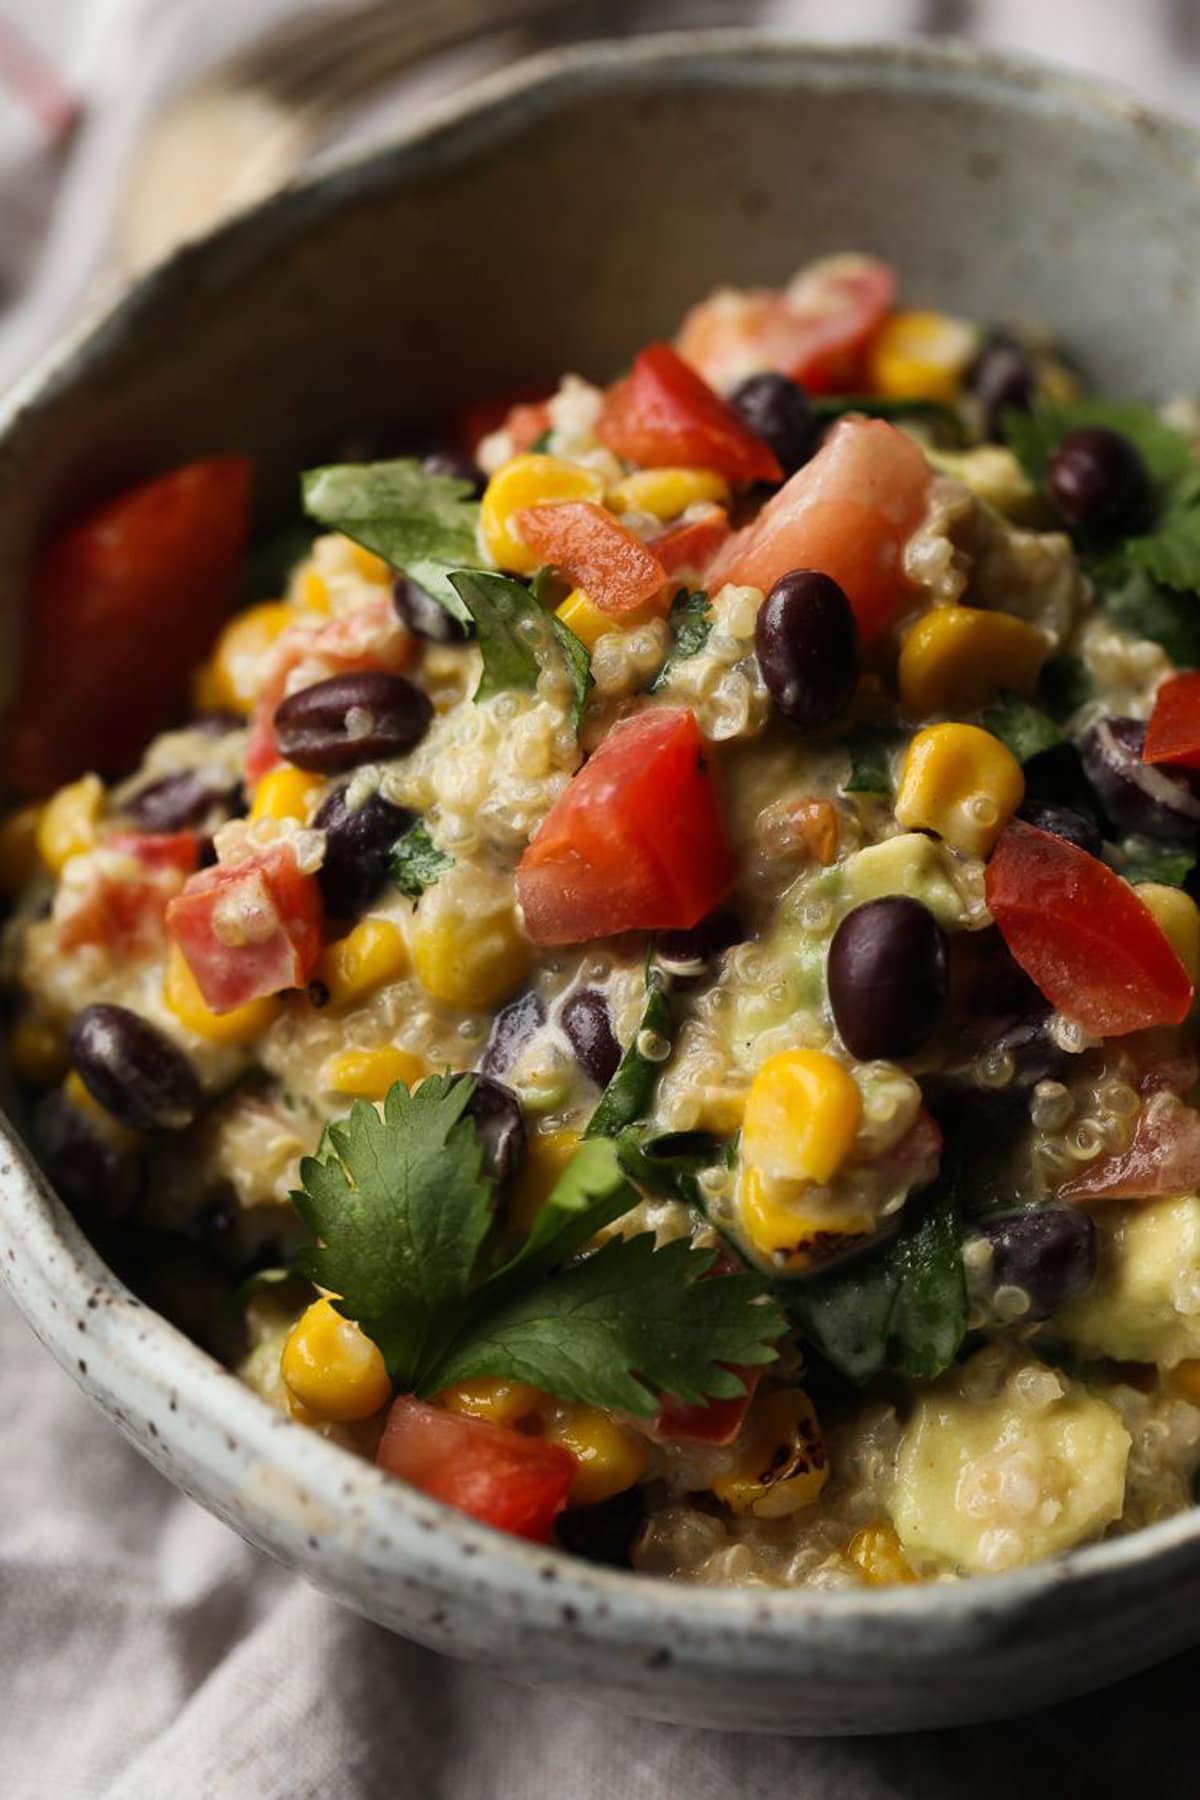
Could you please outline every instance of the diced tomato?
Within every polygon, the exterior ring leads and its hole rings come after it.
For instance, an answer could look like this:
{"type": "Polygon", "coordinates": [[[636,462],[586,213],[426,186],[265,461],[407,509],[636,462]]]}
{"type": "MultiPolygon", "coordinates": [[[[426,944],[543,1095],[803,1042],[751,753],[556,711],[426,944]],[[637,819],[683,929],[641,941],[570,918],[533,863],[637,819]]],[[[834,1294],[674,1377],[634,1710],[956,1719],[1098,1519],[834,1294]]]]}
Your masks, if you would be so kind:
{"type": "Polygon", "coordinates": [[[108,846],[132,856],[149,869],[173,869],[185,876],[195,871],[199,849],[199,837],[194,831],[184,830],[174,833],[116,833],[106,840],[108,846]]]}
{"type": "Polygon", "coordinates": [[[767,369],[785,373],[814,393],[853,392],[862,386],[867,350],[894,303],[896,276],[888,265],[872,257],[850,254],[822,259],[801,272],[787,290],[725,290],[696,306],[686,317],[677,342],[681,353],[713,386],[726,391],[744,377],[767,369]]]}
{"type": "Polygon", "coordinates": [[[1076,1201],[1178,1197],[1195,1193],[1200,1186],[1200,1114],[1171,1093],[1159,1091],[1148,1100],[1140,1113],[1129,1149],[1095,1163],[1058,1189],[1060,1199],[1076,1201]]]}
{"type": "Polygon", "coordinates": [[[114,958],[132,961],[161,953],[166,907],[179,893],[196,860],[196,836],[190,832],[159,837],[136,834],[117,834],[80,860],[70,883],[59,885],[53,909],[59,950],[67,954],[85,945],[101,948],[114,958]]]}
{"type": "Polygon", "coordinates": [[[517,870],[517,888],[530,938],[539,943],[576,943],[634,929],[689,929],[723,900],[733,884],[733,867],[705,745],[692,712],[657,707],[617,725],[566,788],[525,851],[517,870]]]}
{"type": "Polygon", "coordinates": [[[769,590],[784,574],[797,569],[816,569],[838,581],[852,605],[864,643],[874,641],[892,625],[907,599],[902,562],[903,547],[923,516],[932,473],[920,449],[910,438],[886,422],[850,416],[833,429],[819,453],[779,490],[750,524],[732,536],[706,573],[707,584],[714,593],[725,581],[769,590]]]}
{"type": "Polygon", "coordinates": [[[1006,828],[986,869],[985,890],[988,907],[1013,957],[1055,1007],[1098,1037],[1120,1035],[1162,1024],[1178,1024],[1186,1017],[1193,1000],[1193,984],[1164,934],[1132,888],[1103,863],[1068,841],[1016,820],[1006,828]]]}
{"type": "Polygon", "coordinates": [[[166,910],[167,932],[178,944],[209,1008],[222,1014],[260,998],[305,985],[322,949],[322,904],[316,878],[298,869],[293,848],[285,839],[240,863],[214,866],[193,875],[166,910]]]}
{"type": "Polygon", "coordinates": [[[723,507],[715,506],[700,517],[679,522],[648,541],[648,545],[669,576],[686,569],[702,576],[709,563],[730,536],[729,516],[723,507]]]}
{"type": "Polygon", "coordinates": [[[1151,764],[1164,764],[1200,769],[1200,671],[1176,676],[1163,683],[1157,693],[1152,714],[1147,727],[1143,753],[1144,762],[1151,764]]]}
{"type": "Polygon", "coordinates": [[[549,395],[543,391],[535,393],[523,390],[499,395],[466,408],[459,416],[453,428],[453,440],[462,449],[473,456],[482,440],[504,426],[514,435],[514,446],[519,449],[528,449],[549,425],[550,421],[546,405],[549,395]],[[515,438],[519,435],[523,441],[517,445],[515,438]]]}
{"type": "Polygon", "coordinates": [[[540,505],[518,512],[513,523],[527,547],[547,564],[556,567],[577,587],[583,589],[596,607],[617,618],[640,614],[657,601],[665,611],[666,570],[653,551],[601,506],[585,501],[540,505]]]}
{"type": "Polygon", "coordinates": [[[536,1542],[547,1542],[576,1470],[576,1458],[563,1447],[508,1427],[438,1408],[407,1395],[394,1401],[377,1454],[378,1467],[407,1481],[426,1494],[494,1528],[536,1542]]]}
{"type": "Polygon", "coordinates": [[[5,776],[22,793],[43,794],[89,768],[116,774],[131,765],[146,742],[184,703],[190,673],[208,647],[235,598],[249,522],[251,464],[236,455],[196,462],[138,486],[93,510],[50,542],[40,557],[35,578],[30,634],[4,749],[5,776]]]}
{"type": "Polygon", "coordinates": [[[700,1404],[687,1404],[669,1397],[663,1399],[650,1434],[660,1440],[670,1442],[699,1442],[726,1446],[736,1439],[749,1409],[762,1369],[729,1365],[745,1384],[745,1394],[731,1399],[716,1399],[700,1404]]]}
{"type": "Polygon", "coordinates": [[[732,407],[667,343],[655,343],[636,357],[630,375],[608,390],[595,435],[618,455],[642,467],[693,465],[716,470],[734,484],[782,480],[782,471],[771,446],[749,429],[732,407]]]}

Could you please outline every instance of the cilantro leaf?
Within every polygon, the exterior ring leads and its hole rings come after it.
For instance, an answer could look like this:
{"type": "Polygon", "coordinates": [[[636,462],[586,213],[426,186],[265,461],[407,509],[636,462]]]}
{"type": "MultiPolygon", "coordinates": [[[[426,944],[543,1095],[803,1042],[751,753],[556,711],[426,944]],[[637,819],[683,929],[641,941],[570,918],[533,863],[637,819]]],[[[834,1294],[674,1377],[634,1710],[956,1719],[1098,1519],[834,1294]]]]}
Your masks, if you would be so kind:
{"type": "Polygon", "coordinates": [[[724,1364],[755,1366],[775,1359],[773,1344],[785,1328],[780,1308],[769,1300],[758,1303],[765,1284],[752,1274],[738,1274],[704,1282],[717,1253],[694,1250],[681,1238],[656,1249],[652,1234],[611,1240],[593,1255],[503,1302],[461,1336],[423,1379],[425,1393],[468,1378],[486,1375],[528,1382],[567,1398],[647,1417],[657,1410],[661,1392],[695,1405],[711,1398],[734,1398],[744,1391],[743,1381],[724,1364]]]}
{"type": "Polygon", "coordinates": [[[996,703],[982,712],[982,722],[985,729],[1002,742],[1019,762],[1026,763],[1036,756],[1063,743],[1063,736],[1051,718],[1015,694],[1004,692],[996,703]]]}
{"type": "Polygon", "coordinates": [[[910,417],[936,425],[944,436],[954,443],[961,444],[965,437],[963,421],[956,411],[940,402],[917,397],[865,395],[814,396],[809,400],[815,417],[824,423],[831,423],[850,413],[888,420],[900,420],[910,417]]]}
{"type": "Polygon", "coordinates": [[[448,578],[451,570],[476,563],[478,556],[476,535],[479,512],[469,483],[457,477],[428,474],[414,458],[366,464],[329,465],[305,472],[302,477],[303,504],[308,515],[322,525],[343,533],[403,572],[465,624],[469,616],[448,578]]]}
{"type": "Polygon", "coordinates": [[[651,969],[647,978],[647,998],[637,1032],[605,1089],[585,1131],[585,1138],[614,1137],[647,1114],[665,1059],[646,1056],[644,1045],[647,1037],[669,1044],[672,1028],[670,1005],[661,976],[651,969]]]}
{"type": "Polygon", "coordinates": [[[1134,567],[1120,582],[1101,591],[1100,604],[1113,621],[1131,634],[1160,644],[1179,669],[1200,668],[1200,598],[1193,594],[1176,592],[1155,582],[1145,569],[1134,567]]]}
{"type": "Polygon", "coordinates": [[[381,1349],[394,1382],[410,1388],[421,1364],[454,1318],[468,1290],[475,1262],[493,1220],[493,1184],[485,1174],[478,1130],[464,1112],[474,1090],[474,1079],[443,1075],[426,1079],[412,1094],[399,1082],[389,1091],[382,1120],[373,1105],[357,1101],[347,1119],[326,1127],[322,1155],[301,1160],[301,1188],[290,1196],[299,1216],[321,1242],[301,1253],[300,1267],[312,1281],[339,1294],[338,1310],[358,1322],[381,1349]]]}
{"type": "Polygon", "coordinates": [[[649,692],[657,692],[666,685],[676,664],[699,653],[707,642],[714,620],[713,608],[705,591],[692,592],[682,586],[673,597],[668,619],[671,640],[666,659],[651,685],[649,692]]]}
{"type": "Polygon", "coordinates": [[[422,823],[417,823],[397,841],[390,854],[389,865],[391,876],[405,894],[416,899],[453,865],[454,859],[436,846],[426,826],[422,823]]]}
{"type": "Polygon", "coordinates": [[[449,578],[475,624],[484,666],[473,699],[480,701],[512,689],[535,692],[540,671],[549,659],[562,658],[570,677],[574,696],[572,715],[577,729],[590,681],[590,659],[586,646],[553,614],[540,604],[535,593],[519,581],[498,573],[465,569],[455,571],[449,578]]]}
{"type": "Polygon", "coordinates": [[[1141,838],[1127,841],[1114,861],[1114,867],[1130,884],[1149,882],[1183,888],[1196,865],[1195,851],[1155,844],[1141,838]]]}
{"type": "Polygon", "coordinates": [[[701,1209],[702,1199],[697,1177],[702,1171],[720,1162],[726,1146],[711,1133],[698,1130],[671,1132],[647,1135],[635,1126],[622,1131],[617,1141],[617,1151],[621,1167],[632,1181],[644,1191],[701,1209]]]}
{"type": "Polygon", "coordinates": [[[528,1235],[515,1257],[493,1276],[487,1286],[493,1291],[500,1285],[508,1285],[518,1273],[523,1279],[571,1259],[602,1229],[637,1204],[637,1196],[623,1175],[614,1144],[608,1139],[596,1138],[581,1144],[535,1216],[528,1235]]]}
{"type": "Polygon", "coordinates": [[[886,796],[892,793],[892,782],[890,766],[890,748],[887,741],[877,732],[863,731],[851,735],[847,744],[850,761],[850,773],[843,786],[843,792],[876,794],[886,796]]]}

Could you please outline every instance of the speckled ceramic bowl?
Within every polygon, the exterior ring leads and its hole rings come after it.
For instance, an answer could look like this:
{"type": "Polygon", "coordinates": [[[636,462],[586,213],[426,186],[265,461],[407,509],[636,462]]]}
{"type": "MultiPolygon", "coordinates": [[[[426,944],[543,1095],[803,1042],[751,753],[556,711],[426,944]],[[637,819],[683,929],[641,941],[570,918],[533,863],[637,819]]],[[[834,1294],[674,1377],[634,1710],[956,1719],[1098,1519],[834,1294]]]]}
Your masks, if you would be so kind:
{"type": "MultiPolygon", "coordinates": [[[[486,84],[419,133],[322,173],[179,255],[36,375],[9,406],[0,431],[0,651],[10,667],[32,546],[58,514],[117,481],[217,447],[249,450],[260,463],[266,502],[292,492],[296,469],[343,431],[430,418],[472,398],[572,367],[601,375],[677,320],[686,304],[721,279],[778,280],[815,252],[872,248],[900,265],[908,294],[984,317],[1024,313],[1054,321],[1115,391],[1151,393],[1200,384],[1194,328],[1200,272],[1200,139],[1129,104],[1054,75],[952,48],[810,49],[725,34],[593,48],[541,60],[486,84]]],[[[1003,1578],[880,1592],[711,1591],[602,1571],[494,1534],[426,1500],[275,1414],[121,1287],[96,1257],[10,1135],[0,1141],[0,1270],[46,1347],[159,1469],[247,1537],[351,1607],[424,1643],[590,1699],[678,1721],[796,1733],[856,1733],[956,1723],[1028,1709],[1109,1681],[1200,1639],[1200,1513],[1003,1578]]]]}

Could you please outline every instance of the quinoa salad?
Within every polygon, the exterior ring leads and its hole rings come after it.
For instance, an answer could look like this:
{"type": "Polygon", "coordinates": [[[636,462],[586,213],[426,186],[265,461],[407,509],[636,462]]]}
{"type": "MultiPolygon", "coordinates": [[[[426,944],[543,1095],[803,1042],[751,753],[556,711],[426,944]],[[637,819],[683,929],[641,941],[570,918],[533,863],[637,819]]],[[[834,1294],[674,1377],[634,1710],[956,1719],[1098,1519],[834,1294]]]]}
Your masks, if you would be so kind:
{"type": "Polygon", "coordinates": [[[63,527],[38,554],[25,659],[3,740],[10,809],[0,825],[9,1057],[17,1118],[58,1191],[123,1276],[293,1421],[489,1525],[608,1564],[701,1584],[875,1587],[1006,1571],[1189,1508],[1200,1456],[1200,1079],[1193,1002],[1200,957],[1200,412],[1115,399],[1042,330],[915,309],[879,259],[848,253],[806,265],[786,289],[722,289],[620,370],[485,404],[399,455],[308,468],[293,521],[250,539],[254,468],[232,448],[144,480],[63,527]]]}

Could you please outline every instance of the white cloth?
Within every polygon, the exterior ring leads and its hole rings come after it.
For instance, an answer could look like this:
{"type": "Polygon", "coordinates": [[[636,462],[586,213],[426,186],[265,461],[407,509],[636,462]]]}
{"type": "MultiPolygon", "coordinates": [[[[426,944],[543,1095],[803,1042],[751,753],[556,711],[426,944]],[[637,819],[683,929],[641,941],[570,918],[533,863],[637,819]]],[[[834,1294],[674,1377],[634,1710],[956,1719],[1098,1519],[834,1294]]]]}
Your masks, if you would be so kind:
{"type": "MultiPolygon", "coordinates": [[[[1157,1800],[1182,1800],[1198,1791],[1192,1709],[1200,1652],[1103,1696],[1021,1722],[932,1735],[856,1741],[750,1738],[626,1720],[449,1663],[358,1620],[267,1562],[166,1484],[79,1395],[0,1296],[0,1800],[478,1800],[962,1800],[1006,1800],[1023,1791],[1102,1797],[1151,1790],[1157,1800]]],[[[27,280],[45,219],[52,223],[26,302],[0,318],[0,386],[70,314],[104,256],[104,195],[111,206],[135,130],[181,75],[249,36],[251,28],[315,0],[0,0],[0,89],[5,82],[4,13],[89,107],[68,158],[57,134],[11,94],[0,96],[0,278],[27,280]],[[100,207],[101,231],[72,238],[100,207]]],[[[1137,85],[1150,98],[1199,112],[1200,0],[766,0],[757,13],[777,26],[843,39],[924,30],[966,31],[1137,85]]],[[[750,15],[751,5],[647,6],[646,22],[750,15]]],[[[619,7],[568,6],[592,34],[619,7]]]]}

